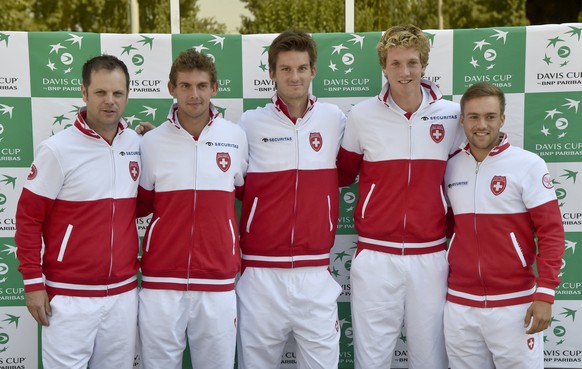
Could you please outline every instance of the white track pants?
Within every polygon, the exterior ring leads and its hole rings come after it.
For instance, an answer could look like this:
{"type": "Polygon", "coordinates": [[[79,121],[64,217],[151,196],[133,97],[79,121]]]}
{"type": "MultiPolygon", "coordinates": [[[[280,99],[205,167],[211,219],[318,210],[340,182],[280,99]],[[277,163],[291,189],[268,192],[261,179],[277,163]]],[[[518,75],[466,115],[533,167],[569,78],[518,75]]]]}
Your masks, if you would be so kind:
{"type": "Polygon", "coordinates": [[[444,251],[425,255],[396,255],[368,250],[362,250],[352,262],[350,278],[352,295],[351,306],[356,369],[385,369],[391,367],[393,353],[403,325],[406,332],[406,342],[408,346],[408,364],[410,369],[447,369],[447,364],[443,328],[443,311],[446,297],[448,268],[444,251]]]}
{"type": "Polygon", "coordinates": [[[52,314],[49,318],[50,325],[42,328],[42,360],[44,369],[86,369],[88,363],[91,368],[110,369],[132,368],[135,354],[137,331],[137,289],[117,295],[102,297],[77,297],[57,295],[51,300],[52,314]]]}
{"type": "Polygon", "coordinates": [[[544,369],[543,342],[543,333],[528,335],[522,323],[530,303],[504,307],[488,308],[476,308],[447,302],[445,308],[445,314],[444,318],[446,343],[451,369],[544,369]]]}
{"type": "Polygon", "coordinates": [[[302,267],[293,269],[271,268],[246,268],[237,285],[237,293],[239,301],[239,321],[238,364],[240,369],[276,369],[280,367],[283,349],[291,333],[297,342],[297,368],[302,369],[332,369],[338,367],[339,357],[339,341],[340,335],[336,300],[342,290],[325,267],[302,267]]]}
{"type": "Polygon", "coordinates": [[[141,369],[181,369],[183,354],[188,341],[190,350],[192,369],[232,369],[234,364],[236,341],[236,297],[234,291],[220,292],[185,291],[142,289],[139,294],[139,330],[141,353],[141,369]]]}

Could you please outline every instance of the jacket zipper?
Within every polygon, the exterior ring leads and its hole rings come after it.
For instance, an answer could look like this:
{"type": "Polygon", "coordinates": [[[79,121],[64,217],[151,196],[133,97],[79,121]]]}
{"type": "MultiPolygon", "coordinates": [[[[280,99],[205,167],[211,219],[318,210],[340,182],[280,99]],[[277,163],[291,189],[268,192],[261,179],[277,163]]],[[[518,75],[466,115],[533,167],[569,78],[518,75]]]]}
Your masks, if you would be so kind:
{"type": "MultiPolygon", "coordinates": [[[[190,276],[192,255],[193,249],[195,226],[196,220],[197,194],[197,182],[198,174],[197,172],[198,168],[197,164],[198,154],[198,141],[192,138],[194,145],[194,168],[193,172],[194,178],[193,177],[194,187],[192,215],[192,220],[190,238],[190,245],[188,253],[187,269],[186,280],[186,290],[189,291],[190,289],[190,276]]],[[[199,140],[201,139],[202,133],[201,133],[198,139],[199,140]]],[[[207,128],[205,127],[203,131],[207,128]]]]}
{"type": "Polygon", "coordinates": [[[293,125],[295,149],[295,185],[294,198],[293,213],[291,235],[291,267],[294,268],[294,247],[295,235],[296,221],[297,211],[298,193],[299,171],[299,139],[298,126],[300,122],[301,118],[298,118],[295,124],[293,125]]]}
{"type": "Polygon", "coordinates": [[[480,167],[482,164],[482,162],[476,162],[475,174],[474,195],[474,205],[473,209],[474,213],[474,226],[475,238],[477,241],[477,265],[478,273],[480,281],[485,293],[484,307],[487,308],[487,304],[488,302],[486,297],[487,295],[486,288],[483,277],[481,267],[481,251],[478,234],[477,227],[477,205],[476,198],[477,200],[478,176],[480,167]]]}
{"type": "Polygon", "coordinates": [[[107,288],[107,295],[109,295],[109,284],[111,280],[112,271],[113,267],[113,254],[114,236],[115,214],[116,210],[115,203],[116,176],[116,172],[115,157],[113,147],[110,145],[108,145],[109,150],[112,164],[112,203],[111,226],[110,251],[110,262],[108,279],[107,288]]]}
{"type": "MultiPolygon", "coordinates": [[[[409,154],[408,167],[407,188],[407,196],[410,189],[411,176],[412,152],[413,138],[412,131],[412,119],[416,112],[411,115],[411,116],[408,120],[408,128],[409,128],[408,132],[409,136],[409,154]]],[[[405,239],[407,224],[407,215],[408,205],[405,205],[405,211],[403,221],[403,231],[402,246],[401,255],[405,255],[405,239]]]]}

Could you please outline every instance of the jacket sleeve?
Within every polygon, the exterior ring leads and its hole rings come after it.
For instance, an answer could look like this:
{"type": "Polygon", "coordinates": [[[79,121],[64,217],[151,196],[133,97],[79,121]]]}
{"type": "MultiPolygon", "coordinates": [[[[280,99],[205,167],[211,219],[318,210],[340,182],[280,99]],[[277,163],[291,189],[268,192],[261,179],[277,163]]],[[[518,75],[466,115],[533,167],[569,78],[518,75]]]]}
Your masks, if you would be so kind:
{"type": "Polygon", "coordinates": [[[23,277],[25,292],[29,292],[44,289],[44,285],[42,269],[41,252],[43,246],[42,237],[42,231],[45,222],[50,216],[53,205],[63,184],[64,175],[56,154],[42,143],[37,150],[36,157],[18,202],[16,214],[16,227],[15,240],[17,247],[17,257],[20,264],[18,268],[23,277]]]}
{"type": "Polygon", "coordinates": [[[137,199],[137,206],[136,213],[137,217],[143,217],[153,213],[153,208],[155,193],[155,176],[154,169],[155,151],[155,145],[148,143],[151,137],[143,137],[140,144],[142,170],[140,175],[137,199]]]}
{"type": "Polygon", "coordinates": [[[564,231],[559,208],[558,201],[554,200],[528,211],[534,224],[535,231],[538,241],[538,253],[536,257],[536,261],[538,272],[537,285],[537,289],[534,299],[541,300],[553,303],[555,294],[555,290],[560,282],[558,275],[562,264],[562,258],[564,251],[564,231]]]}
{"type": "Polygon", "coordinates": [[[564,252],[565,240],[561,214],[552,183],[546,165],[540,157],[528,172],[528,184],[524,185],[523,199],[530,215],[538,242],[538,252],[536,256],[536,261],[538,273],[535,299],[553,303],[556,289],[560,281],[558,276],[562,263],[562,257],[564,252]]]}
{"type": "Polygon", "coordinates": [[[344,134],[341,146],[339,150],[337,162],[339,186],[342,187],[350,185],[354,183],[359,172],[363,157],[363,151],[360,145],[358,131],[356,125],[356,120],[351,113],[348,117],[344,134]]]}

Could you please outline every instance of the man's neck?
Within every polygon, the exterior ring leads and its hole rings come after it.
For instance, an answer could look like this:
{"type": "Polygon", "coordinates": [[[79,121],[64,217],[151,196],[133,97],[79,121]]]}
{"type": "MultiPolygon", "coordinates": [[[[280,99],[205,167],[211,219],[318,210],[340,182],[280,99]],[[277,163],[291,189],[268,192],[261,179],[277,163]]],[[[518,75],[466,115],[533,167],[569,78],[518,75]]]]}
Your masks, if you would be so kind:
{"type": "Polygon", "coordinates": [[[178,108],[177,114],[179,122],[182,128],[186,130],[192,136],[197,139],[200,135],[203,130],[210,120],[210,114],[209,112],[203,116],[198,119],[195,119],[188,117],[184,114],[178,108]]]}
{"type": "Polygon", "coordinates": [[[103,126],[99,126],[89,121],[85,117],[85,123],[95,132],[109,143],[112,144],[113,141],[117,133],[118,129],[118,124],[112,125],[103,126]]]}
{"type": "Polygon", "coordinates": [[[288,114],[293,118],[301,118],[305,112],[307,108],[308,104],[308,98],[302,99],[297,99],[285,100],[280,97],[282,101],[286,106],[288,111],[288,114]]]}
{"type": "Polygon", "coordinates": [[[391,96],[393,100],[400,108],[406,112],[414,113],[418,110],[422,103],[423,99],[422,91],[419,90],[409,94],[403,94],[399,95],[391,91],[391,96]]]}

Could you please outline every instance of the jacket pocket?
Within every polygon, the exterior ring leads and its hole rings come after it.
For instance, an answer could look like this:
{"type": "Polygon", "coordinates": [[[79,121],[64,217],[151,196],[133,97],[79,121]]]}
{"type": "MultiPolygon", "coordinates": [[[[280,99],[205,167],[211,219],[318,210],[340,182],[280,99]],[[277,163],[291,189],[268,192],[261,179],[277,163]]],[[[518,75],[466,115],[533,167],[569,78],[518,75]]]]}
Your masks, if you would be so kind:
{"type": "Polygon", "coordinates": [[[333,230],[333,224],[331,210],[331,200],[330,195],[327,195],[328,214],[329,227],[329,231],[332,232],[333,230]]]}
{"type": "Polygon", "coordinates": [[[366,218],[365,217],[365,212],[368,205],[370,199],[374,190],[376,185],[374,184],[373,183],[366,197],[362,208],[362,219],[366,218]]]}
{"type": "Polygon", "coordinates": [[[68,244],[69,239],[73,229],[73,225],[69,224],[68,224],[63,240],[62,240],[57,259],[58,262],[62,262],[64,257],[65,252],[68,244]]]}
{"type": "Polygon", "coordinates": [[[515,235],[514,232],[511,232],[510,235],[512,243],[517,254],[521,262],[523,268],[524,266],[524,269],[527,265],[524,257],[523,252],[515,235]]]}
{"type": "Polygon", "coordinates": [[[149,250],[151,239],[154,229],[157,223],[161,218],[159,217],[153,221],[149,230],[146,242],[145,248],[145,252],[148,252],[149,250]]]}
{"type": "Polygon", "coordinates": [[[256,210],[258,203],[258,197],[255,197],[253,201],[253,202],[249,216],[247,221],[246,228],[246,232],[249,233],[250,231],[251,224],[253,220],[256,210]]]}
{"type": "Polygon", "coordinates": [[[444,193],[442,185],[439,187],[440,191],[441,199],[442,201],[445,214],[447,213],[448,207],[448,206],[445,194],[444,193]]]}
{"type": "Polygon", "coordinates": [[[453,244],[456,234],[454,233],[451,238],[448,248],[446,252],[446,259],[448,262],[449,258],[449,253],[451,252],[453,245],[453,244]]]}
{"type": "Polygon", "coordinates": [[[231,219],[229,219],[229,227],[231,232],[232,242],[232,254],[235,255],[236,247],[236,236],[234,231],[233,224],[231,219]]]}

